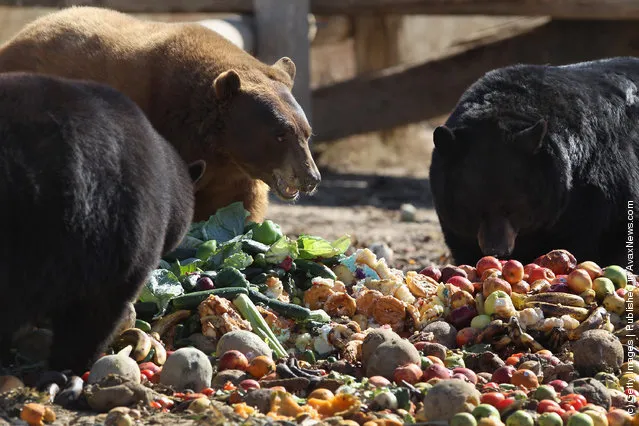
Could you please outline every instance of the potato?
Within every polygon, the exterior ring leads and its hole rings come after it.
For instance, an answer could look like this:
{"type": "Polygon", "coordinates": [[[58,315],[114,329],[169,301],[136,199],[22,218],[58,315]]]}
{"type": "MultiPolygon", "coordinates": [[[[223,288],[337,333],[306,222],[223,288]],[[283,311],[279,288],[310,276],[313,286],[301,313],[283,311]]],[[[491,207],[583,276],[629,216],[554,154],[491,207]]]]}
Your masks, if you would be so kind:
{"type": "Polygon", "coordinates": [[[410,363],[421,365],[421,359],[419,351],[415,348],[413,344],[408,341],[397,336],[380,344],[369,358],[367,364],[365,365],[367,377],[378,376],[382,376],[390,380],[393,380],[395,369],[400,366],[410,363]]]}
{"type": "Polygon", "coordinates": [[[424,398],[424,415],[428,421],[447,421],[457,413],[464,412],[471,412],[480,402],[481,395],[474,385],[458,379],[449,379],[435,384],[427,393],[424,398]]]}
{"type": "Polygon", "coordinates": [[[457,331],[455,327],[445,321],[435,321],[425,326],[422,330],[422,333],[432,333],[434,337],[432,342],[438,343],[450,349],[456,348],[457,346],[456,341],[457,331]]]}
{"type": "Polygon", "coordinates": [[[135,383],[139,383],[141,382],[139,366],[136,361],[131,358],[128,355],[122,354],[108,355],[97,360],[90,369],[90,373],[87,380],[88,384],[93,384],[98,382],[110,374],[115,374],[123,377],[135,383]]]}
{"type": "Polygon", "coordinates": [[[169,356],[160,373],[160,383],[172,386],[178,391],[183,391],[187,389],[198,392],[205,388],[210,387],[213,373],[213,368],[209,359],[202,351],[192,347],[186,347],[177,350],[169,356]]]}
{"type": "Polygon", "coordinates": [[[219,356],[230,350],[236,350],[242,352],[249,360],[256,356],[265,355],[272,359],[272,351],[262,339],[251,331],[243,330],[237,330],[231,332],[225,333],[220,339],[217,344],[216,354],[219,356]]]}
{"type": "Polygon", "coordinates": [[[624,360],[624,350],[622,345],[619,340],[611,333],[605,330],[596,329],[584,332],[580,339],[572,343],[572,349],[574,356],[574,365],[577,371],[583,376],[591,376],[601,371],[617,374],[624,360]]]}
{"type": "Polygon", "coordinates": [[[383,329],[375,329],[367,333],[362,345],[362,362],[365,367],[368,360],[373,353],[379,345],[394,338],[401,339],[400,336],[390,329],[383,329]]]}

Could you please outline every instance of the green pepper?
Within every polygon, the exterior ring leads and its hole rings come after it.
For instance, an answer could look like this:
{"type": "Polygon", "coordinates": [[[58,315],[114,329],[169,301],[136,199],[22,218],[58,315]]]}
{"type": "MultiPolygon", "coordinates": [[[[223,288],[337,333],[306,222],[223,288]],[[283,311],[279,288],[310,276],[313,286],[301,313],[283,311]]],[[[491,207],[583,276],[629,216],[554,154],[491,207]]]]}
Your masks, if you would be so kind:
{"type": "Polygon", "coordinates": [[[217,242],[214,240],[208,240],[199,245],[196,252],[196,258],[206,261],[209,257],[213,255],[217,249],[217,242]]]}
{"type": "Polygon", "coordinates": [[[283,234],[280,226],[272,221],[268,219],[253,228],[253,239],[261,243],[265,244],[270,245],[282,238],[283,234]]]}

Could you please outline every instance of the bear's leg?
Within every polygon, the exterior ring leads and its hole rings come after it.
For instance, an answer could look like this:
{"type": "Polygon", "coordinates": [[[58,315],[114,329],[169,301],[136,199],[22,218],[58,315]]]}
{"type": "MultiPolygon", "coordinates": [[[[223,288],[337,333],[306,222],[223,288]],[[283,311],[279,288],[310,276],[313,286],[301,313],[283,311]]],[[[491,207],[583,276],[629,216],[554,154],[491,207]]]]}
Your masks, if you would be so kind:
{"type": "Polygon", "coordinates": [[[107,297],[96,297],[93,301],[81,300],[65,306],[64,310],[56,313],[53,317],[53,342],[49,364],[50,368],[59,371],[70,369],[77,374],[81,374],[88,369],[96,356],[102,351],[109,342],[109,338],[114,332],[118,322],[124,312],[125,300],[108,295],[107,297]]]}

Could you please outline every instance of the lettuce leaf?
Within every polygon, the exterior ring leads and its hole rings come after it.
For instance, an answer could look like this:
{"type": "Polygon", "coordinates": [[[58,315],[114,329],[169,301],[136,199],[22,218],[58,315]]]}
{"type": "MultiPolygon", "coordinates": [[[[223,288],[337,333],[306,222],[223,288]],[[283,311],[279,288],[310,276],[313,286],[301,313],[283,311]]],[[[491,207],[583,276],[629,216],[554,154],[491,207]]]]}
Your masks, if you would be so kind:
{"type": "Polygon", "coordinates": [[[163,315],[167,307],[170,300],[184,293],[183,287],[175,274],[169,270],[163,269],[158,269],[151,272],[139,296],[139,301],[144,302],[152,302],[156,303],[159,309],[159,316],[163,315]]]}
{"type": "Polygon", "coordinates": [[[239,270],[243,270],[252,264],[254,260],[252,256],[244,252],[240,251],[232,254],[224,259],[221,266],[228,267],[233,267],[239,270]]]}
{"type": "Polygon", "coordinates": [[[351,239],[349,235],[342,236],[334,241],[330,242],[320,237],[308,235],[300,235],[297,241],[297,243],[299,250],[299,257],[303,259],[328,258],[343,254],[351,246],[351,239]]]}
{"type": "Polygon", "coordinates": [[[205,262],[196,258],[189,258],[182,261],[178,260],[173,264],[170,270],[178,278],[189,273],[200,271],[199,266],[205,262]]]}
{"type": "Polygon", "coordinates": [[[299,255],[298,244],[296,241],[292,240],[286,236],[284,236],[270,246],[269,250],[265,254],[266,262],[273,264],[278,264],[284,261],[287,257],[291,257],[294,261],[299,255]]]}
{"type": "Polygon", "coordinates": [[[216,213],[207,220],[199,231],[204,240],[215,240],[219,243],[223,243],[243,234],[245,225],[246,218],[249,216],[249,212],[244,209],[242,202],[235,202],[225,207],[218,209],[216,213]]]}

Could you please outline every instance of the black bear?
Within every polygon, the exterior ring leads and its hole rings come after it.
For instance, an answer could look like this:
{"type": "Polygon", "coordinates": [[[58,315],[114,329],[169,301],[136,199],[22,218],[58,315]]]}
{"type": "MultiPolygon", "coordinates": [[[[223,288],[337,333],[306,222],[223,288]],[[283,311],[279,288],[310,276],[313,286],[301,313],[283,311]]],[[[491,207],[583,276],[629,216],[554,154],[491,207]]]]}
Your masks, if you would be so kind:
{"type": "Polygon", "coordinates": [[[0,73],[0,292],[3,302],[0,323],[0,345],[6,365],[11,336],[21,325],[47,317],[50,321],[54,337],[48,366],[58,370],[70,369],[81,374],[111,337],[124,311],[126,302],[135,299],[150,272],[157,264],[162,254],[176,247],[188,231],[194,208],[194,183],[204,171],[204,162],[198,161],[187,167],[174,148],[155,131],[136,104],[120,92],[101,84],[26,73],[0,73]]]}
{"type": "Polygon", "coordinates": [[[628,258],[629,206],[639,203],[639,58],[611,58],[562,66],[520,64],[494,70],[484,75],[465,92],[445,124],[435,129],[430,181],[435,206],[446,242],[457,264],[474,264],[483,254],[529,262],[553,249],[566,249],[582,260],[592,260],[605,265],[614,263],[625,266],[628,258]]]}

